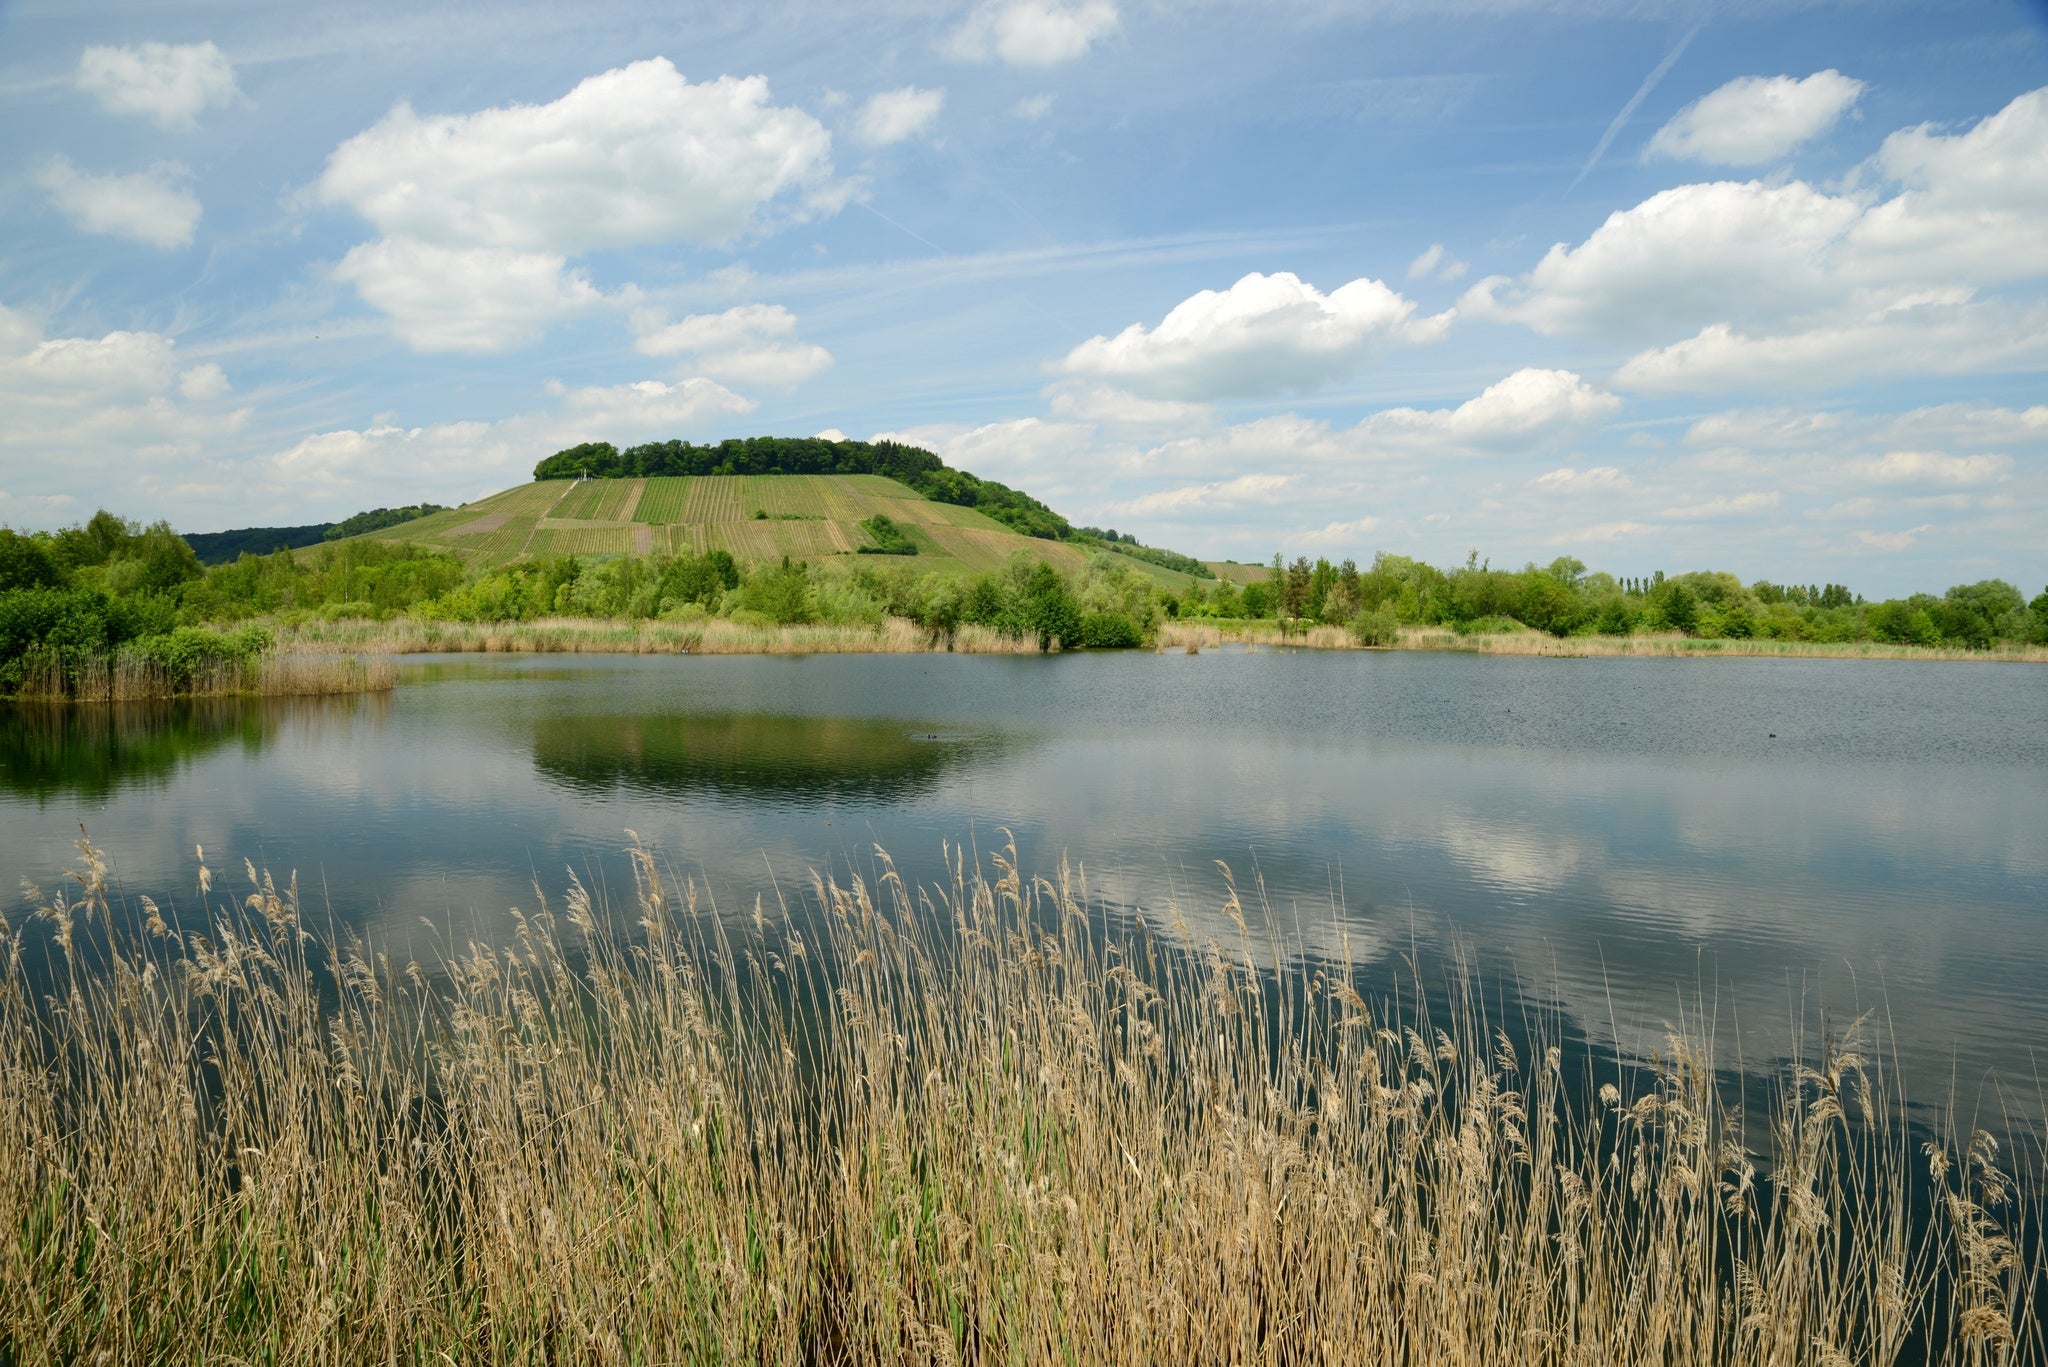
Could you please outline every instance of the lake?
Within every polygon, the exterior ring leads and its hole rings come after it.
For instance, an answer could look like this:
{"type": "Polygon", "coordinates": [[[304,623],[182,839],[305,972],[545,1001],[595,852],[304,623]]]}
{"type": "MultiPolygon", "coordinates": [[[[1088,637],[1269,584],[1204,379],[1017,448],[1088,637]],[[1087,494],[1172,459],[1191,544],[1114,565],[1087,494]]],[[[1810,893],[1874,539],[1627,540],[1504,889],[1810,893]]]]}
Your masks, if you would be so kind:
{"type": "Polygon", "coordinates": [[[1987,1074],[2032,1091],[2035,1055],[2048,1040],[2048,671],[2034,666],[1810,660],[1645,660],[1223,649],[1194,655],[687,657],[428,657],[403,660],[397,692],[371,698],[221,702],[125,709],[0,709],[0,874],[54,885],[83,823],[131,894],[146,893],[200,925],[195,847],[203,846],[220,890],[242,886],[242,860],[299,878],[315,921],[331,917],[416,954],[438,934],[498,936],[539,885],[558,902],[572,869],[592,885],[619,885],[630,828],[731,913],[806,895],[811,875],[877,877],[882,847],[910,882],[940,881],[948,842],[985,856],[1014,838],[1024,872],[1050,875],[1068,859],[1110,916],[1182,917],[1196,938],[1232,939],[1222,863],[1278,938],[1313,955],[1346,952],[1399,972],[1461,953],[1514,999],[1555,1009],[1594,1042],[1639,1054],[1703,1005],[1723,1033],[1722,1057],[1768,1064],[1800,1028],[1882,1011],[1917,1099],[1985,1104],[1987,1074]]]}

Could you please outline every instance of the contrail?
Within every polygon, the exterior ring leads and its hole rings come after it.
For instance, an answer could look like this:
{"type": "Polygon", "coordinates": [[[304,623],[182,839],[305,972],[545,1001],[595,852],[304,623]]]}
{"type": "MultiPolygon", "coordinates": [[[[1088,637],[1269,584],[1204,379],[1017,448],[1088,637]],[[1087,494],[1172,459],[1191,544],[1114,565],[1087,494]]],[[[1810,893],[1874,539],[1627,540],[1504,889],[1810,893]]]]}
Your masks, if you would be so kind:
{"type": "Polygon", "coordinates": [[[1668,73],[1703,27],[1703,22],[1687,31],[1672,50],[1650,73],[1608,126],[1588,159],[1569,187],[1567,193],[1576,188],[1600,161],[1622,129],[1629,121],[1639,106],[1668,73]]]}

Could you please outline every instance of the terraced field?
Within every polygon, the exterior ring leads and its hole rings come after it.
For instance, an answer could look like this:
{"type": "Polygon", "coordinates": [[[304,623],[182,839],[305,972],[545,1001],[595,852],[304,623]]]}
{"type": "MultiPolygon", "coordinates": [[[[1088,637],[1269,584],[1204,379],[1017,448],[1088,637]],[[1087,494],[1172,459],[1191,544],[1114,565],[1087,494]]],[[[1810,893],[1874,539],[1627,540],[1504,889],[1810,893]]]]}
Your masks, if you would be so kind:
{"type": "Polygon", "coordinates": [[[1087,554],[1079,548],[1018,535],[976,510],[930,501],[903,485],[881,476],[781,476],[718,476],[539,482],[521,485],[457,509],[370,534],[368,539],[421,543],[451,550],[473,565],[494,566],[538,555],[668,554],[723,549],[744,563],[756,564],[788,557],[812,560],[853,556],[868,539],[858,524],[880,513],[901,525],[921,553],[899,562],[924,571],[952,572],[996,569],[1020,548],[1070,571],[1084,564],[1087,554]]]}

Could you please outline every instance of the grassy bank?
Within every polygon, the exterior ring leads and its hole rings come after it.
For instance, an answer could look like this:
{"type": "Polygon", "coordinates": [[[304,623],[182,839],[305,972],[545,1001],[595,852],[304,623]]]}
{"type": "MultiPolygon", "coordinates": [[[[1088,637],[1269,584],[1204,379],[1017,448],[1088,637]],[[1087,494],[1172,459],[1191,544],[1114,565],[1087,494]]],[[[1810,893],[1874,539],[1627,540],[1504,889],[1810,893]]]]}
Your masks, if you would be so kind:
{"type": "MultiPolygon", "coordinates": [[[[2048,662],[2048,647],[1999,642],[1985,650],[1890,644],[1869,641],[1830,643],[1760,639],[1701,639],[1674,633],[1645,633],[1626,636],[1592,635],[1561,637],[1533,630],[1462,633],[1443,627],[1400,626],[1396,638],[1381,648],[1563,657],[1649,657],[1662,658],[1739,657],[2048,662]]],[[[1159,646],[1204,648],[1225,643],[1345,649],[1362,648],[1351,631],[1333,626],[1290,627],[1284,631],[1276,621],[1163,622],[1158,629],[1159,646]]]]}
{"type": "Polygon", "coordinates": [[[339,653],[331,649],[286,647],[238,656],[205,656],[185,661],[132,651],[65,656],[54,653],[28,662],[14,696],[19,701],[119,702],[237,696],[327,696],[383,691],[395,686],[396,672],[388,661],[339,653]]]}
{"type": "Polygon", "coordinates": [[[1467,1005],[1420,1029],[1360,997],[1340,964],[1308,967],[1252,940],[1182,952],[1183,938],[1112,929],[1066,872],[1028,879],[1002,858],[916,894],[892,874],[724,920],[637,850],[634,903],[607,908],[573,885],[559,909],[532,908],[509,948],[470,947],[438,974],[304,936],[296,894],[249,868],[190,938],[172,934],[155,906],[114,902],[102,857],[84,845],[76,874],[6,941],[0,1002],[0,1361],[1298,1361],[1629,1363],[2041,1361],[2036,1301],[2042,1188],[2009,1180],[1985,1138],[1919,1148],[1872,1070],[1838,1040],[1784,1077],[1766,1116],[1744,1116],[1703,1045],[1677,1038],[1659,1066],[1594,1087],[1541,1045],[1518,1050],[1467,1005]],[[24,940],[56,945],[48,1001],[30,984],[24,940]],[[1909,1195],[1920,1163],[1933,1201],[1909,1195]]]}
{"type": "MultiPolygon", "coordinates": [[[[409,619],[310,621],[275,628],[281,642],[306,650],[362,652],[369,655],[419,653],[810,654],[851,653],[917,653],[948,649],[949,644],[902,618],[888,618],[880,626],[817,624],[783,625],[743,623],[713,617],[685,622],[563,617],[522,622],[468,623],[409,619]]],[[[961,625],[953,635],[949,649],[964,653],[1037,653],[1037,642],[973,625],[961,625]]]]}

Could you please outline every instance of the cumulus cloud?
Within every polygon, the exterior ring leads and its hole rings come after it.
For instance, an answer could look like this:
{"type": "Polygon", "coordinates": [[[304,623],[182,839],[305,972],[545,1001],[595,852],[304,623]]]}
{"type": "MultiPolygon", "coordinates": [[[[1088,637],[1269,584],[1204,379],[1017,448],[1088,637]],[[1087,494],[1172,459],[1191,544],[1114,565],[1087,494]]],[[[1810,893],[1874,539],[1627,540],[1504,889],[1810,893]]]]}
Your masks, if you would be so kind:
{"type": "Polygon", "coordinates": [[[204,402],[219,399],[232,392],[232,386],[221,366],[216,363],[205,363],[179,372],[178,392],[187,399],[204,402]]]}
{"type": "Polygon", "coordinates": [[[350,252],[340,272],[368,302],[392,315],[398,333],[422,349],[496,351],[532,342],[550,319],[595,301],[596,293],[582,276],[565,270],[569,256],[664,241],[723,246],[751,232],[840,207],[848,190],[832,178],[830,133],[806,112],[772,104],[767,80],[758,76],[691,84],[663,57],[592,76],[551,104],[505,106],[468,114],[421,117],[404,103],[333,151],[313,192],[320,201],[352,207],[385,235],[350,252]]]}
{"type": "Polygon", "coordinates": [[[1467,273],[1467,263],[1452,257],[1442,243],[1436,243],[1427,248],[1410,263],[1407,273],[1408,279],[1433,279],[1447,282],[1457,280],[1467,273]]]}
{"type": "Polygon", "coordinates": [[[182,471],[232,440],[248,421],[248,411],[219,404],[232,390],[218,364],[182,365],[175,340],[160,333],[122,330],[98,336],[46,336],[34,319],[0,304],[0,408],[8,417],[0,427],[0,469],[9,470],[9,520],[45,521],[62,515],[75,501],[73,490],[102,490],[118,486],[133,498],[164,489],[165,472],[182,479],[182,471]]]}
{"type": "Polygon", "coordinates": [[[1902,552],[1915,544],[1921,536],[1933,529],[1931,524],[1922,524],[1911,528],[1886,532],[1863,530],[1856,532],[1857,539],[1866,546],[1875,550],[1892,553],[1902,552]]]}
{"type": "Polygon", "coordinates": [[[406,236],[382,238],[351,249],[334,270],[335,278],[352,285],[364,300],[390,317],[394,333],[418,351],[501,354],[534,343],[552,321],[601,302],[602,296],[581,273],[569,271],[562,255],[497,247],[449,247],[406,236]]]}
{"type": "Polygon", "coordinates": [[[2009,455],[1994,453],[1961,456],[1929,451],[1891,451],[1877,457],[1850,463],[1848,470],[1872,481],[1885,484],[1930,484],[1960,486],[1973,486],[2003,481],[2010,477],[2014,463],[2009,455]]]}
{"type": "Polygon", "coordinates": [[[1144,398],[1110,386],[1084,386],[1057,387],[1050,395],[1049,410],[1057,417],[1118,427],[1149,428],[1184,428],[1205,423],[1214,411],[1206,404],[1144,398]]]}
{"type": "Polygon", "coordinates": [[[1633,480],[1616,466],[1598,466],[1582,469],[1567,466],[1548,471],[1530,481],[1533,486],[1544,489],[1577,492],[1592,490],[1624,489],[1631,486],[1633,480]]]}
{"type": "Polygon", "coordinates": [[[1616,383],[1645,389],[1706,391],[1752,384],[1817,385],[1936,370],[1951,373],[2038,364],[2047,352],[2040,304],[1991,294],[1998,287],[2048,276],[2048,237],[2038,226],[2048,214],[2048,89],[2027,93],[1964,132],[1919,127],[1892,134],[1871,164],[1890,198],[1875,188],[1828,193],[1803,182],[1723,182],[1675,187],[1614,215],[1577,247],[1557,243],[1524,278],[1491,277],[1466,293],[1463,312],[1521,322],[1542,333],[1651,339],[1677,331],[1694,335],[1645,350],[1620,368],[1616,383]]]}
{"type": "Polygon", "coordinates": [[[1154,329],[1135,322],[1114,337],[1098,335],[1076,346],[1058,366],[1065,373],[1109,383],[1146,397],[1199,401],[1305,391],[1355,372],[1390,347],[1438,340],[1449,329],[1450,313],[1418,318],[1416,304],[1376,279],[1356,279],[1326,295],[1289,272],[1248,274],[1224,291],[1203,290],[1175,306],[1154,329]]]}
{"type": "Polygon", "coordinates": [[[651,318],[642,318],[637,350],[649,356],[683,356],[688,369],[719,380],[787,388],[803,383],[835,364],[826,348],[800,341],[796,316],[780,305],[746,304],[715,314],[690,315],[675,323],[662,324],[651,318]]]}
{"type": "Polygon", "coordinates": [[[1665,508],[1659,515],[1670,520],[1700,520],[1722,518],[1773,509],[1779,506],[1782,496],[1778,491],[1761,490],[1735,495],[1724,495],[1665,508]]]}
{"type": "Polygon", "coordinates": [[[1723,166],[1754,166],[1778,160],[1806,142],[1827,132],[1857,104],[1865,84],[1831,68],[1805,77],[1743,77],[1726,84],[1680,111],[1651,138],[1644,156],[1695,160],[1723,166]]]}
{"type": "Polygon", "coordinates": [[[986,0],[939,44],[943,53],[959,60],[980,62],[998,60],[1017,67],[1044,67],[1057,65],[1083,56],[1094,44],[1117,29],[1121,20],[1113,0],[986,0]]]}
{"type": "Polygon", "coordinates": [[[1050,114],[1055,98],[1049,93],[1042,92],[1037,94],[1019,99],[1013,107],[1013,112],[1018,118],[1032,122],[1043,120],[1050,114]]]}
{"type": "Polygon", "coordinates": [[[1249,504],[1271,503],[1287,495],[1298,479],[1296,475],[1281,473],[1251,473],[1227,480],[1182,486],[1145,495],[1122,504],[1121,510],[1141,514],[1173,513],[1182,514],[1198,509],[1208,511],[1237,509],[1249,504]]]}
{"type": "Polygon", "coordinates": [[[1488,387],[1479,395],[1454,408],[1429,410],[1402,407],[1383,410],[1362,420],[1356,431],[1376,442],[1421,443],[1459,447],[1484,446],[1504,441],[1522,441],[1538,434],[1590,424],[1611,415],[1621,406],[1618,397],[1593,387],[1572,371],[1525,368],[1488,387]]]}
{"type": "Polygon", "coordinates": [[[169,131],[190,129],[204,110],[233,102],[238,93],[233,66],[213,42],[179,45],[151,42],[128,46],[89,46],[82,52],[75,77],[78,87],[112,112],[145,116],[169,131]]]}
{"type": "Polygon", "coordinates": [[[887,146],[927,133],[944,106],[946,95],[945,89],[921,89],[913,85],[873,95],[863,104],[854,122],[854,135],[861,142],[872,147],[887,146]]]}
{"type": "Polygon", "coordinates": [[[374,126],[344,142],[331,155],[315,190],[325,202],[349,205],[384,232],[449,246],[483,246],[565,254],[667,241],[725,245],[760,225],[769,206],[794,198],[791,213],[834,204],[828,131],[806,112],[771,104],[768,82],[759,76],[690,84],[666,58],[653,58],[590,77],[552,104],[503,106],[470,114],[422,117],[402,102],[374,126]]]}
{"type": "Polygon", "coordinates": [[[126,175],[96,175],[79,169],[62,156],[50,159],[36,177],[51,206],[84,231],[126,238],[164,249],[190,245],[203,210],[199,200],[187,186],[190,174],[181,166],[164,162],[144,172],[126,175]]]}

